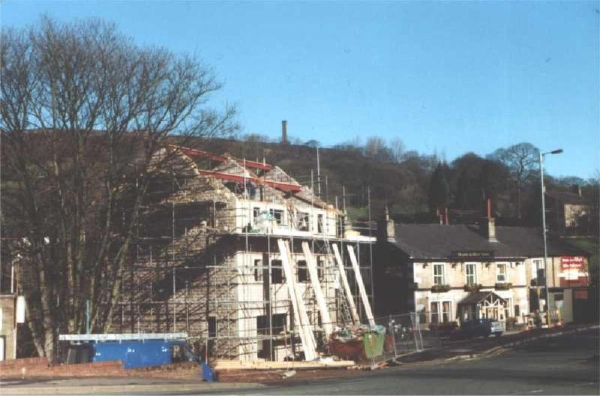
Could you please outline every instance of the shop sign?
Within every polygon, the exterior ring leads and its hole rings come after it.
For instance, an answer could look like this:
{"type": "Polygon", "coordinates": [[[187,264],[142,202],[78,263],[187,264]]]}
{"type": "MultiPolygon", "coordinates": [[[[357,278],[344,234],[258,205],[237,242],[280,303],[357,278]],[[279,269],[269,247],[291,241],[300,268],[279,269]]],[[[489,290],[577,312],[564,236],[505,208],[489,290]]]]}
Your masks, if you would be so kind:
{"type": "Polygon", "coordinates": [[[494,257],[494,252],[492,251],[453,251],[452,253],[452,257],[459,259],[490,259],[494,257]]]}
{"type": "Polygon", "coordinates": [[[561,259],[559,278],[560,278],[560,287],[587,286],[588,282],[584,259],[583,257],[563,256],[561,259]]]}
{"type": "Polygon", "coordinates": [[[561,258],[561,270],[566,271],[567,271],[571,270],[580,271],[584,269],[584,258],[582,257],[576,257],[564,256],[562,257],[561,258]]]}

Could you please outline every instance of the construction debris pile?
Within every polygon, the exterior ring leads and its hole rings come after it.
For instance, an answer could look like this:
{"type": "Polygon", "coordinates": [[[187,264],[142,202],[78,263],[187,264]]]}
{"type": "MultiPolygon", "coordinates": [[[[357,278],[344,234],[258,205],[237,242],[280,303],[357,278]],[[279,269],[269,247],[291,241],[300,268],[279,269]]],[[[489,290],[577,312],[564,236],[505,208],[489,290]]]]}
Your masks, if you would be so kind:
{"type": "Polygon", "coordinates": [[[386,336],[386,330],[384,326],[376,325],[357,325],[359,326],[348,327],[340,329],[332,333],[328,346],[329,353],[342,359],[357,361],[365,361],[382,355],[386,336]]]}

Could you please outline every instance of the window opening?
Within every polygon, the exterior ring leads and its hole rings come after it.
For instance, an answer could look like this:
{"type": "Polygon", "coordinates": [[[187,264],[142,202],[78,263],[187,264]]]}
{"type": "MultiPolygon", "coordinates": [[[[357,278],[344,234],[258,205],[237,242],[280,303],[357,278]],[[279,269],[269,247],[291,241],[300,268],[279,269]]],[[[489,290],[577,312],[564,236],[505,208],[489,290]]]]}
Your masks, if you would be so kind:
{"type": "Polygon", "coordinates": [[[280,260],[272,260],[272,276],[271,283],[275,284],[279,284],[283,283],[284,279],[282,265],[282,261],[280,260]]]}
{"type": "Polygon", "coordinates": [[[263,280],[262,273],[263,272],[262,265],[262,260],[260,259],[255,259],[254,262],[254,280],[259,282],[263,280]]]}
{"type": "Polygon", "coordinates": [[[297,263],[298,282],[308,282],[308,273],[307,264],[305,260],[299,260],[297,263]]]}
{"type": "Polygon", "coordinates": [[[431,302],[431,306],[430,317],[431,315],[430,321],[432,324],[436,324],[439,323],[439,303],[437,302],[431,302]]]}
{"type": "Polygon", "coordinates": [[[283,225],[284,223],[284,210],[276,209],[270,209],[269,212],[272,217],[275,221],[277,225],[283,225]]]}
{"type": "Polygon", "coordinates": [[[497,283],[506,283],[507,281],[507,268],[506,264],[497,264],[497,283]]]}
{"type": "Polygon", "coordinates": [[[445,284],[444,273],[444,265],[442,264],[434,264],[433,268],[434,270],[434,284],[437,285],[443,285],[445,284]]]}
{"type": "Polygon", "coordinates": [[[477,283],[476,274],[476,264],[466,264],[466,284],[469,285],[474,285],[477,283]]]}
{"type": "Polygon", "coordinates": [[[310,217],[309,213],[303,212],[298,212],[298,230],[303,231],[310,231],[310,217]]]}
{"type": "Polygon", "coordinates": [[[208,337],[211,338],[215,338],[217,334],[217,328],[216,317],[212,316],[210,316],[207,318],[208,326],[208,337]]]}

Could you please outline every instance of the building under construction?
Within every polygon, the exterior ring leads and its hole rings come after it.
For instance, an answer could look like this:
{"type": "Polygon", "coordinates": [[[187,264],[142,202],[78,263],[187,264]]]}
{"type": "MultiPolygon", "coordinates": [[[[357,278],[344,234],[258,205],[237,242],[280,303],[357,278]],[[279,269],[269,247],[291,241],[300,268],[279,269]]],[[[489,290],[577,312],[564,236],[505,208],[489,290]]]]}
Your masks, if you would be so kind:
{"type": "Polygon", "coordinates": [[[132,264],[123,281],[121,297],[116,313],[114,332],[146,333],[161,332],[186,332],[193,343],[209,356],[246,361],[297,359],[313,360],[323,350],[334,328],[366,322],[374,325],[370,302],[373,296],[372,273],[372,248],[375,241],[370,230],[353,227],[343,210],[322,200],[312,189],[302,185],[278,167],[262,162],[248,161],[177,146],[169,146],[157,154],[157,176],[147,192],[147,197],[137,229],[137,245],[132,264]]]}

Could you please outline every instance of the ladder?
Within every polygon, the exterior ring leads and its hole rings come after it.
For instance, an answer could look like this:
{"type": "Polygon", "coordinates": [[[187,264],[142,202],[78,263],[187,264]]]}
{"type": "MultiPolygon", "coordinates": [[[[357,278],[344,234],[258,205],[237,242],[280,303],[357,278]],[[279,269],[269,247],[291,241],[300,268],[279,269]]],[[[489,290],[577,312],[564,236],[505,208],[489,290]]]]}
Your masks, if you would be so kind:
{"type": "Polygon", "coordinates": [[[359,324],[360,320],[350,287],[347,278],[344,266],[338,248],[336,244],[332,244],[332,246],[337,264],[338,269],[345,293],[348,306],[351,316],[351,323],[355,324],[359,324]]]}
{"type": "MultiPolygon", "coordinates": [[[[347,281],[346,274],[343,265],[340,267],[335,264],[337,257],[341,261],[336,245],[334,245],[337,255],[337,256],[333,254],[327,231],[327,223],[324,224],[323,217],[317,219],[318,227],[324,234],[323,241],[325,247],[327,260],[326,259],[327,269],[332,271],[328,274],[335,280],[344,283],[343,290],[335,290],[335,299],[338,312],[340,314],[343,324],[347,326],[360,323],[351,292],[349,287],[346,287],[347,281]],[[352,307],[348,304],[352,304],[352,307]]],[[[340,323],[339,317],[335,319],[340,323]]]]}
{"type": "MultiPolygon", "coordinates": [[[[325,268],[323,268],[324,274],[325,277],[330,276],[334,281],[338,275],[341,279],[341,275],[338,269],[336,272],[335,258],[327,235],[324,235],[323,239],[326,255],[325,268]]],[[[335,290],[336,294],[334,298],[337,304],[343,325],[350,325],[354,324],[353,318],[349,307],[343,292],[335,290]],[[337,294],[341,294],[341,297],[337,294]]],[[[322,230],[326,234],[325,224],[323,224],[323,218],[318,218],[318,229],[322,230]]],[[[339,318],[335,320],[339,323],[339,318]]]]}
{"type": "MultiPolygon", "coordinates": [[[[353,318],[345,296],[343,290],[336,289],[335,292],[336,292],[335,299],[342,321],[343,325],[350,325],[354,324],[353,318]]],[[[326,238],[324,241],[326,251],[327,259],[327,268],[330,272],[329,274],[333,279],[338,278],[338,282],[341,282],[341,275],[336,267],[334,262],[335,258],[329,242],[326,238]]],[[[337,321],[339,322],[339,317],[337,321]]]]}

